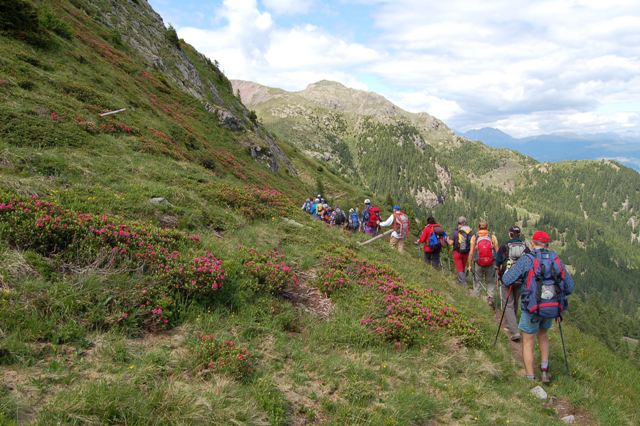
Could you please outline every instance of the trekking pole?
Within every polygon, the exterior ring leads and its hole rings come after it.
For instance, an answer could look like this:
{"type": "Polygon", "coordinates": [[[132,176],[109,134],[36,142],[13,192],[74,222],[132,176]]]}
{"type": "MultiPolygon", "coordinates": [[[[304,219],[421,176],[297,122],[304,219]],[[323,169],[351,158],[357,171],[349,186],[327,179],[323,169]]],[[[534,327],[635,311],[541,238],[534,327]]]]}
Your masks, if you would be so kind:
{"type": "Polygon", "coordinates": [[[380,234],[364,242],[359,242],[358,244],[361,246],[365,245],[382,238],[392,233],[393,231],[393,229],[391,229],[382,234],[380,234]]]}
{"type": "Polygon", "coordinates": [[[494,339],[493,346],[495,347],[497,340],[505,314],[508,301],[512,291],[512,287],[510,285],[508,292],[507,298],[504,304],[504,308],[502,309],[502,313],[498,328],[494,339]]]}
{"type": "Polygon", "coordinates": [[[504,302],[500,284],[500,277],[497,270],[496,271],[496,288],[499,290],[500,304],[501,309],[503,309],[504,305],[506,305],[506,302],[504,302]]]}
{"type": "Polygon", "coordinates": [[[562,328],[561,324],[562,320],[562,317],[558,317],[556,320],[558,324],[560,333],[563,350],[565,363],[565,366],[568,374],[571,376],[571,372],[569,366],[568,359],[565,342],[562,328]]]}

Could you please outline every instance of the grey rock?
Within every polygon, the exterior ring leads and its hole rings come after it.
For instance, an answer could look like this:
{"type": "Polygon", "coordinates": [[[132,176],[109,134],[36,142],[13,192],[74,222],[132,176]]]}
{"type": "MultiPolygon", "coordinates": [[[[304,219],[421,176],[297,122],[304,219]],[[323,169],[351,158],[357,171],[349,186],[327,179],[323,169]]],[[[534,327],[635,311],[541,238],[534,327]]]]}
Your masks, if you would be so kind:
{"type": "Polygon", "coordinates": [[[537,386],[532,389],[531,390],[530,392],[535,395],[538,399],[542,400],[546,400],[548,396],[547,392],[540,386],[537,386]]]}
{"type": "Polygon", "coordinates": [[[569,424],[571,424],[575,423],[575,416],[573,415],[567,415],[569,416],[562,417],[561,420],[563,422],[569,424]]]}
{"type": "Polygon", "coordinates": [[[216,114],[221,126],[230,130],[235,131],[239,131],[243,129],[241,121],[230,112],[226,110],[222,109],[217,109],[216,114]]]}
{"type": "Polygon", "coordinates": [[[147,63],[160,71],[181,90],[202,101],[205,100],[206,87],[193,64],[182,50],[168,43],[166,36],[166,28],[162,19],[151,7],[146,0],[141,0],[136,3],[125,1],[114,1],[94,4],[97,18],[100,22],[122,34],[123,40],[144,57],[147,63]]]}
{"type": "Polygon", "coordinates": [[[170,204],[168,200],[166,198],[162,197],[154,197],[150,199],[149,198],[149,202],[152,204],[157,205],[168,205],[170,204]]]}
{"type": "Polygon", "coordinates": [[[178,225],[178,219],[176,216],[170,215],[164,215],[159,218],[160,226],[163,228],[167,228],[172,229],[177,227],[178,225]]]}
{"type": "Polygon", "coordinates": [[[283,218],[283,221],[293,226],[298,228],[302,228],[306,226],[298,222],[288,218],[283,218]]]}

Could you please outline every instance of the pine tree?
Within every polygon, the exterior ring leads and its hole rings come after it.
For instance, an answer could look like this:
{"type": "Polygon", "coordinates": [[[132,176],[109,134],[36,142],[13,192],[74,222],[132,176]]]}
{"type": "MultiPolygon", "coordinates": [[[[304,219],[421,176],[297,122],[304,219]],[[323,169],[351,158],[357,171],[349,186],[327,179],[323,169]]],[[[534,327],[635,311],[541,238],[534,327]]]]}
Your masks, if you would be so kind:
{"type": "Polygon", "coordinates": [[[385,204],[389,206],[391,208],[393,208],[394,204],[394,201],[392,196],[390,192],[387,192],[387,194],[385,204]]]}

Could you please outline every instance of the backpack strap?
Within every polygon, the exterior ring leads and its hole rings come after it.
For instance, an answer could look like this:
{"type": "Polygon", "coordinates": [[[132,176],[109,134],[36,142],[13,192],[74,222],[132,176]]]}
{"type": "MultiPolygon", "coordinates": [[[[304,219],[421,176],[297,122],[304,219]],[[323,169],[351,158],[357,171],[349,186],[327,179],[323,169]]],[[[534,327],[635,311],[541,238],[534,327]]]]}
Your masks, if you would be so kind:
{"type": "Polygon", "coordinates": [[[538,257],[537,256],[529,255],[534,258],[533,259],[533,265],[531,269],[529,271],[527,275],[526,286],[527,289],[530,289],[531,283],[533,279],[535,276],[536,272],[540,265],[540,261],[538,257]]]}
{"type": "Polygon", "coordinates": [[[561,262],[559,256],[556,255],[554,261],[557,264],[562,280],[564,280],[566,275],[566,271],[561,262]]]}

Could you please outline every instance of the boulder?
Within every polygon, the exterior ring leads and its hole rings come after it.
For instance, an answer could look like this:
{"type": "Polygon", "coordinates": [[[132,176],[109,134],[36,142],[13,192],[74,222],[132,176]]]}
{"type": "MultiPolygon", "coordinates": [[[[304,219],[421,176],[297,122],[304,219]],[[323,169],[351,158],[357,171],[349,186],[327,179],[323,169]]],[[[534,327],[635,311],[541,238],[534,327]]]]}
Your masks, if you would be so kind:
{"type": "Polygon", "coordinates": [[[561,418],[561,421],[568,424],[572,424],[575,423],[575,416],[573,415],[568,415],[566,416],[561,418]]]}
{"type": "Polygon", "coordinates": [[[176,216],[170,215],[164,215],[159,218],[160,227],[164,228],[168,228],[172,229],[177,227],[178,225],[178,219],[176,216]]]}
{"type": "Polygon", "coordinates": [[[149,202],[152,204],[157,205],[168,205],[170,204],[166,198],[162,197],[154,197],[150,199],[149,198],[149,202]]]}
{"type": "Polygon", "coordinates": [[[546,400],[548,396],[547,392],[540,386],[537,386],[531,389],[531,393],[535,395],[538,399],[542,400],[546,400]]]}
{"type": "Polygon", "coordinates": [[[241,121],[230,112],[226,110],[222,109],[217,109],[216,114],[217,117],[221,126],[227,129],[234,131],[239,131],[243,129],[241,121]]]}

